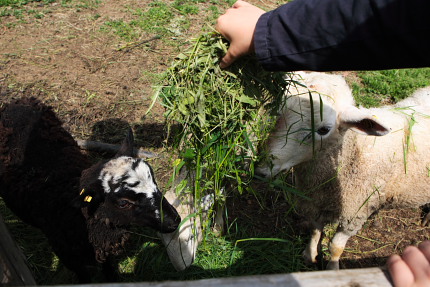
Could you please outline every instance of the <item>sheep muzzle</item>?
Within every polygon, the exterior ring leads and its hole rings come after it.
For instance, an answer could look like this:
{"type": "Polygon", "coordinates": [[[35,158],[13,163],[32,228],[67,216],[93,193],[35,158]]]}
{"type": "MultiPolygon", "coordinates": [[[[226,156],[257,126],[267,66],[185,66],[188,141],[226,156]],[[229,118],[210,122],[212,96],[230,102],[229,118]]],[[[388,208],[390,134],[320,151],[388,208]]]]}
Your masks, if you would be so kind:
{"type": "Polygon", "coordinates": [[[95,259],[101,263],[105,262],[107,258],[110,254],[117,255],[122,252],[130,236],[129,232],[118,224],[111,218],[107,216],[103,203],[95,212],[94,216],[89,216],[88,213],[87,208],[82,208],[82,211],[86,219],[88,232],[89,242],[93,245],[95,252],[95,259]]]}

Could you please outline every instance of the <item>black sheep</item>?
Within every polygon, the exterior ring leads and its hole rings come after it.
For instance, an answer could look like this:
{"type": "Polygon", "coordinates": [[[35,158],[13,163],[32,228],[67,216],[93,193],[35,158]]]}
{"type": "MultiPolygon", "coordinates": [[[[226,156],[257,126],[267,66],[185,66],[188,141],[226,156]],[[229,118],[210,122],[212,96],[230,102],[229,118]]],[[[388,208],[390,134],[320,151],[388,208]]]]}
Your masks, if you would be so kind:
{"type": "Polygon", "coordinates": [[[172,232],[178,227],[180,220],[178,213],[164,198],[158,189],[150,166],[145,161],[133,157],[133,136],[130,132],[117,155],[109,161],[103,161],[91,166],[88,157],[82,153],[73,138],[62,126],[52,109],[33,98],[23,98],[9,103],[0,109],[0,194],[9,208],[25,222],[42,230],[61,262],[68,268],[76,273],[80,282],[91,282],[91,276],[98,261],[103,264],[103,271],[107,280],[113,280],[111,267],[106,261],[109,254],[119,254],[128,238],[127,225],[134,224],[151,227],[161,232],[172,232]]]}

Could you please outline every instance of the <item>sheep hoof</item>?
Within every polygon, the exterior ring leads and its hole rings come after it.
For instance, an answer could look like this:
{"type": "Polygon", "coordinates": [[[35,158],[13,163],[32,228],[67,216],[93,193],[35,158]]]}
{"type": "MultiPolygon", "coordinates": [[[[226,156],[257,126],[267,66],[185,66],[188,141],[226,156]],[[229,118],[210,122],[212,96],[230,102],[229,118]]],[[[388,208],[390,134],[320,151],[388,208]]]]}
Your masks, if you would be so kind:
{"type": "Polygon", "coordinates": [[[310,265],[315,264],[317,263],[316,256],[312,257],[309,252],[308,250],[304,250],[302,254],[302,256],[306,264],[310,265]]]}
{"type": "Polygon", "coordinates": [[[329,270],[339,270],[339,261],[330,261],[327,265],[326,269],[329,270]]]}

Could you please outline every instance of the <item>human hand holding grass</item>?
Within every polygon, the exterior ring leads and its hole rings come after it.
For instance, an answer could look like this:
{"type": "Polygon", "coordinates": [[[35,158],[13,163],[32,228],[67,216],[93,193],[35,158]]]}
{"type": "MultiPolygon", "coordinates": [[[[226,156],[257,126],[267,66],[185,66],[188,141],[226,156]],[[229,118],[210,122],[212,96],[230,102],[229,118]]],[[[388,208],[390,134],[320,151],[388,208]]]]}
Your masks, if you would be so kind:
{"type": "Polygon", "coordinates": [[[226,11],[226,13],[220,16],[217,21],[216,28],[230,43],[230,47],[225,55],[221,60],[220,64],[221,68],[225,68],[229,66],[238,58],[242,56],[253,52],[254,48],[253,41],[255,28],[258,20],[265,11],[244,1],[239,0],[231,8],[226,11]]]}

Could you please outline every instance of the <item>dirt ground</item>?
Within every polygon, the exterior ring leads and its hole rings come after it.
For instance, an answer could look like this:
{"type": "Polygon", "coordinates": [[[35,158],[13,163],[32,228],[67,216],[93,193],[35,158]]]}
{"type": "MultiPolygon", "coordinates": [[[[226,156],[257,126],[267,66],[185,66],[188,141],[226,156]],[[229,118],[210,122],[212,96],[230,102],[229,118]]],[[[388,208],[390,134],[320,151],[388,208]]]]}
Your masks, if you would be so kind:
{"type": "MultiPolygon", "coordinates": [[[[179,51],[163,44],[166,39],[154,39],[152,34],[142,35],[140,45],[118,50],[126,44],[112,34],[99,32],[99,27],[106,18],[128,20],[127,6],[144,8],[148,1],[140,0],[122,0],[120,1],[104,1],[95,8],[79,10],[64,7],[58,3],[44,4],[37,2],[31,3],[34,9],[43,11],[49,7],[49,12],[42,18],[26,17],[25,21],[18,21],[13,17],[2,17],[0,24],[0,104],[23,94],[32,94],[53,107],[73,136],[80,139],[88,139],[117,144],[121,142],[128,125],[132,126],[136,135],[136,144],[146,150],[156,152],[159,156],[154,162],[157,177],[161,184],[166,183],[171,171],[171,159],[162,146],[166,136],[164,127],[163,108],[157,102],[148,114],[146,114],[152,102],[152,75],[164,71],[174,57],[179,51]]],[[[418,243],[430,238],[429,228],[420,226],[421,210],[396,210],[382,211],[371,219],[358,235],[349,240],[341,265],[345,268],[380,266],[384,264],[387,256],[395,252],[401,252],[405,246],[418,243]]],[[[253,216],[256,228],[267,228],[275,232],[284,222],[281,208],[267,213],[260,210],[258,204],[249,196],[241,200],[236,200],[232,206],[237,208],[230,216],[253,216]]],[[[204,22],[196,17],[191,26],[182,37],[185,39],[197,36],[204,22]]],[[[306,226],[306,222],[298,221],[300,226],[306,226]]]]}

